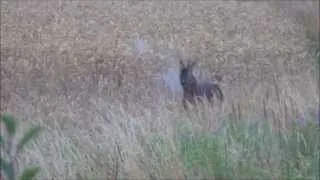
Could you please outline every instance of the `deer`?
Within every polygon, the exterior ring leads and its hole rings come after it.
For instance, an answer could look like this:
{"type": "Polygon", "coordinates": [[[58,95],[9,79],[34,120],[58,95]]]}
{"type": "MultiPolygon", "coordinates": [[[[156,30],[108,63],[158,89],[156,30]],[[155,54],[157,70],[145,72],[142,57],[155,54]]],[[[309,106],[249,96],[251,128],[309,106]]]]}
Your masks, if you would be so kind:
{"type": "Polygon", "coordinates": [[[182,87],[183,91],[183,105],[186,110],[187,108],[187,103],[195,105],[197,101],[203,102],[204,99],[207,99],[210,103],[211,104],[213,103],[214,95],[215,95],[217,99],[221,102],[225,101],[224,100],[224,95],[219,85],[215,83],[206,81],[204,82],[197,82],[197,80],[193,74],[193,68],[196,64],[196,61],[190,62],[186,65],[185,66],[182,60],[180,60],[180,83],[182,87]]]}

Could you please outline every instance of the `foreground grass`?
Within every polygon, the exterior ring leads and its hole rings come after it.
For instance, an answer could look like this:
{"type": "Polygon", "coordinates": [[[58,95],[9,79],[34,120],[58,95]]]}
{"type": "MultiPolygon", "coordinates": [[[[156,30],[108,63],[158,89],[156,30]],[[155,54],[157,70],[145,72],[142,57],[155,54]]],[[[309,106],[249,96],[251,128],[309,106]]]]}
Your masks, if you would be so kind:
{"type": "Polygon", "coordinates": [[[318,45],[319,28],[313,26],[318,23],[318,5],[305,6],[305,1],[294,5],[298,11],[285,4],[276,12],[273,7],[261,2],[201,2],[197,3],[175,2],[170,3],[148,2],[91,2],[87,1],[53,2],[21,2],[2,1],[1,44],[1,111],[10,112],[20,120],[23,128],[30,123],[41,124],[45,129],[44,133],[25,150],[18,162],[19,168],[31,165],[41,166],[40,179],[160,179],[194,179],[198,178],[217,179],[314,179],[318,177],[319,163],[319,130],[315,121],[319,103],[318,72],[313,59],[319,60],[318,45]],[[199,68],[207,73],[220,75],[224,78],[222,87],[226,95],[225,109],[215,112],[206,108],[188,115],[179,111],[180,107],[178,73],[168,71],[179,61],[171,51],[175,52],[184,51],[186,57],[199,60],[199,68]],[[314,113],[297,124],[292,124],[292,120],[310,111],[314,113]],[[291,21],[292,14],[300,15],[300,8],[304,8],[302,22],[291,21]],[[179,100],[179,106],[171,105],[173,99],[179,100]],[[284,6],[289,10],[289,17],[283,13],[284,6]],[[237,114],[235,119],[229,116],[231,112],[237,114]],[[175,93],[167,94],[168,88],[175,93]]]}
{"type": "Polygon", "coordinates": [[[40,178],[58,177],[63,178],[94,179],[100,178],[117,179],[137,178],[150,179],[196,179],[200,178],[211,179],[317,179],[319,175],[319,142],[319,127],[314,117],[311,117],[303,123],[293,122],[285,129],[276,129],[267,119],[259,118],[250,118],[240,121],[236,121],[223,118],[216,120],[214,129],[210,131],[203,130],[195,119],[182,115],[176,119],[166,119],[167,124],[162,127],[155,127],[152,131],[146,122],[140,122],[122,114],[113,114],[115,118],[108,133],[103,131],[100,137],[96,135],[90,139],[84,131],[82,137],[74,137],[70,131],[59,129],[46,129],[47,137],[30,146],[31,151],[27,150],[26,159],[21,159],[22,164],[36,163],[41,165],[43,170],[40,174],[40,178]],[[49,135],[55,138],[48,142],[49,135]],[[47,165],[52,160],[52,166],[47,165]],[[115,119],[117,115],[121,119],[115,119]]]}
{"type": "Polygon", "coordinates": [[[303,127],[296,126],[285,132],[274,132],[269,124],[261,121],[246,123],[242,122],[238,123],[228,123],[224,129],[213,134],[205,134],[201,133],[197,135],[188,137],[189,139],[179,139],[181,155],[185,166],[188,170],[188,177],[193,178],[210,178],[214,177],[218,179],[294,179],[300,178],[305,179],[316,179],[319,175],[319,166],[318,162],[319,158],[319,149],[318,144],[313,142],[319,142],[319,138],[315,124],[309,124],[303,127]]]}
{"type": "MultiPolygon", "coordinates": [[[[5,138],[1,132],[0,139],[1,152],[0,163],[0,180],[4,177],[10,180],[21,179],[19,180],[33,179],[41,169],[38,167],[29,167],[25,169],[20,176],[17,176],[16,171],[16,165],[19,154],[27,144],[39,134],[41,127],[33,127],[29,129],[19,141],[19,142],[15,148],[12,143],[16,140],[15,137],[18,128],[18,124],[16,119],[8,114],[3,114],[0,118],[1,125],[4,126],[7,131],[7,135],[5,138]],[[2,173],[5,175],[3,177],[2,173]]],[[[2,131],[3,132],[3,128],[2,131]]]]}

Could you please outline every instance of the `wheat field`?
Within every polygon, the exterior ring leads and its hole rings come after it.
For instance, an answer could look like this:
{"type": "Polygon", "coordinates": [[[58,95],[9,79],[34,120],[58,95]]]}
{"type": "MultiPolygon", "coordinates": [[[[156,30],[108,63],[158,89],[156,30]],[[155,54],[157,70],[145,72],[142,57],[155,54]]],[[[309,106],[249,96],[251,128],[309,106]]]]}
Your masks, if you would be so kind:
{"type": "Polygon", "coordinates": [[[319,115],[319,75],[316,57],[319,35],[319,1],[293,2],[267,1],[260,2],[248,1],[162,1],[22,1],[2,1],[1,2],[1,112],[8,112],[18,118],[24,129],[31,124],[40,124],[45,130],[38,139],[29,145],[19,160],[19,166],[36,165],[42,167],[38,179],[195,179],[202,178],[211,179],[258,178],[271,179],[295,178],[314,179],[319,176],[319,156],[317,119],[319,115]],[[223,80],[218,82],[225,95],[225,101],[221,107],[201,104],[187,113],[181,106],[182,91],[179,80],[179,58],[196,60],[195,74],[198,80],[214,80],[216,75],[221,76],[223,80]],[[305,141],[298,140],[301,135],[305,141]],[[280,138],[285,137],[285,144],[280,138]]]}

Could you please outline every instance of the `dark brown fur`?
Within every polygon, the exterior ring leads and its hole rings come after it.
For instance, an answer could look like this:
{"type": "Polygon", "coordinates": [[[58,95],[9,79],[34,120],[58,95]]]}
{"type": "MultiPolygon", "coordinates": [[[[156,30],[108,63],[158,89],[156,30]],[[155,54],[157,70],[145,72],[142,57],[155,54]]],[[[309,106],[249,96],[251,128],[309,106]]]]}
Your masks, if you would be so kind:
{"type": "Polygon", "coordinates": [[[219,85],[211,82],[208,82],[198,83],[196,79],[193,74],[193,67],[195,64],[195,62],[191,63],[189,63],[186,67],[180,59],[180,83],[183,89],[183,104],[186,109],[187,102],[193,104],[195,104],[197,100],[201,100],[206,97],[208,101],[213,103],[214,93],[218,99],[222,102],[224,101],[224,96],[222,91],[219,85]]]}

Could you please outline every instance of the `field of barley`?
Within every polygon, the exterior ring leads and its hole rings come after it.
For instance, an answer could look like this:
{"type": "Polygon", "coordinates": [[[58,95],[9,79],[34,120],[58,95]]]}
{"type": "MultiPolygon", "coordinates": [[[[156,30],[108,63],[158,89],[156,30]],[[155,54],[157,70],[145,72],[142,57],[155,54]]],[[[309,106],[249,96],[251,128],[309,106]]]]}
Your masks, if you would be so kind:
{"type": "MultiPolygon", "coordinates": [[[[319,179],[320,173],[319,97],[319,1],[312,1],[198,1],[63,1],[17,1],[1,0],[1,113],[8,113],[17,118],[20,128],[17,135],[21,136],[30,125],[40,125],[44,129],[35,140],[31,141],[16,161],[18,174],[26,166],[38,166],[42,169],[36,177],[40,179],[237,179],[319,179]],[[210,81],[218,83],[224,92],[225,100],[221,106],[200,103],[187,111],[182,106],[182,90],[179,80],[179,60],[197,61],[194,73],[198,81],[210,81]]],[[[1,125],[1,136],[5,137],[5,128],[1,125]]]]}

